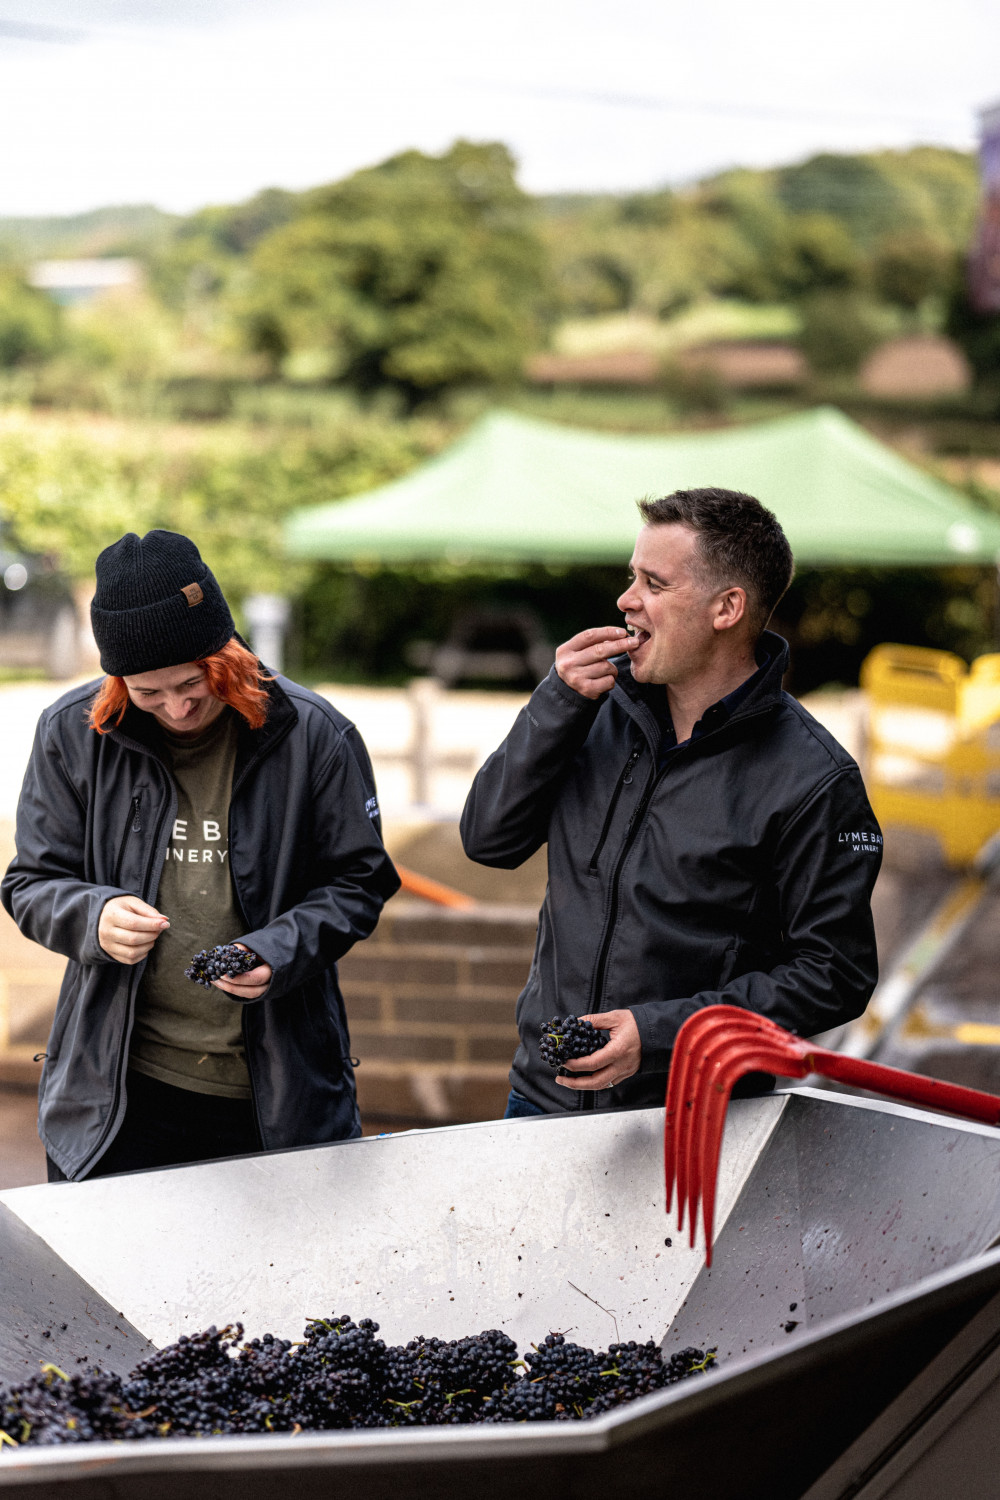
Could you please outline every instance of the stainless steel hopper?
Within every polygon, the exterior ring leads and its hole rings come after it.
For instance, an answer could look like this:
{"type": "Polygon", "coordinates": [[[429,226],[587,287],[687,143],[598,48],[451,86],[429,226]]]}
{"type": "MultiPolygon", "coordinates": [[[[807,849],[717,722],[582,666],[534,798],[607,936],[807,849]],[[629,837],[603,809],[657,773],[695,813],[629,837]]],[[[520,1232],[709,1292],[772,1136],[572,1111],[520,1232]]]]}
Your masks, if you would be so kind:
{"type": "Polygon", "coordinates": [[[589,1495],[612,1489],[643,1498],[693,1490],[722,1499],[799,1496],[867,1430],[866,1470],[873,1470],[871,1423],[960,1336],[982,1348],[1000,1339],[1000,1253],[990,1250],[1000,1228],[1000,1132],[906,1109],[802,1089],[732,1104],[723,1148],[713,1269],[674,1232],[662,1205],[662,1110],[543,1118],[449,1128],[89,1182],[18,1189],[0,1194],[0,1380],[14,1380],[48,1360],[64,1367],[82,1355],[126,1371],[147,1347],[211,1324],[243,1319],[249,1335],[268,1331],[296,1339],[306,1318],[336,1312],[375,1317],[392,1342],[423,1332],[450,1337],[502,1325],[523,1345],[555,1328],[597,1347],[618,1338],[719,1345],[719,1369],[595,1421],[550,1425],[197,1440],[9,1451],[0,1456],[0,1491],[39,1496],[39,1484],[75,1500],[135,1497],[317,1497],[349,1484],[353,1500],[464,1494],[473,1485],[479,1497],[589,1495]]]}

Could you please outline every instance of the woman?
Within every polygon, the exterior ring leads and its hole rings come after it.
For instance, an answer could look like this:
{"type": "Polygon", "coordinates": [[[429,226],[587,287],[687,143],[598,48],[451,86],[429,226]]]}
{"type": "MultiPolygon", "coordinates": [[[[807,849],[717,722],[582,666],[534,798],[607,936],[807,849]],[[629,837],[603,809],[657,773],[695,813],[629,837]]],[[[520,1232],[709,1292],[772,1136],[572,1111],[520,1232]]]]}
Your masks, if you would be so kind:
{"type": "Polygon", "coordinates": [[[106,678],[69,692],[42,715],[19,801],[15,857],[0,888],[4,904],[26,936],[69,958],[40,1083],[39,1129],[53,1181],[349,1138],[360,1133],[346,1019],[337,981],[336,960],[371,929],[399,881],[382,843],[370,761],[357,730],[323,698],[266,671],[238,637],[228,604],[193,542],[173,532],[153,531],[141,538],[130,532],[100,554],[91,618],[106,678]],[[248,970],[199,987],[183,974],[197,952],[235,941],[259,960],[248,970]]]}

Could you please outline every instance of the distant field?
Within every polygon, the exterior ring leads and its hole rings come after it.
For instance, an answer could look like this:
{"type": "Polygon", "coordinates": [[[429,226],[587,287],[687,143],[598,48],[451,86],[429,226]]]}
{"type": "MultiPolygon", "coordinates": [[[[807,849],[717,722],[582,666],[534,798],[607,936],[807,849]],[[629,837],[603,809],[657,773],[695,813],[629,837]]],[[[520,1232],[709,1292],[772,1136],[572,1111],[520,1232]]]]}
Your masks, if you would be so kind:
{"type": "Polygon", "coordinates": [[[718,299],[697,304],[667,320],[659,320],[636,312],[567,321],[560,326],[553,340],[553,350],[562,355],[582,356],[625,351],[645,352],[661,355],[699,343],[719,341],[787,339],[795,337],[799,329],[799,320],[793,308],[783,304],[754,304],[718,299]]]}

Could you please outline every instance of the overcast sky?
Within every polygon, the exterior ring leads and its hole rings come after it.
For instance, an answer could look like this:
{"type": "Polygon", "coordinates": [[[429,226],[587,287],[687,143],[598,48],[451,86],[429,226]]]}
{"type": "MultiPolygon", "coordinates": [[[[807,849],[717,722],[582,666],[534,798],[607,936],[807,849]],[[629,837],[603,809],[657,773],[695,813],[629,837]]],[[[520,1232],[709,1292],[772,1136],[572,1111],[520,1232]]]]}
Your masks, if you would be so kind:
{"type": "Polygon", "coordinates": [[[976,108],[1000,98],[1000,0],[838,0],[834,6],[782,0],[463,0],[0,0],[0,215],[63,214],[111,203],[152,202],[174,211],[244,198],[265,185],[305,188],[412,146],[438,152],[458,136],[507,141],[519,159],[522,184],[533,191],[644,188],[686,181],[732,164],[765,165],[794,160],[818,150],[857,150],[932,142],[968,149],[975,144],[976,108]]]}

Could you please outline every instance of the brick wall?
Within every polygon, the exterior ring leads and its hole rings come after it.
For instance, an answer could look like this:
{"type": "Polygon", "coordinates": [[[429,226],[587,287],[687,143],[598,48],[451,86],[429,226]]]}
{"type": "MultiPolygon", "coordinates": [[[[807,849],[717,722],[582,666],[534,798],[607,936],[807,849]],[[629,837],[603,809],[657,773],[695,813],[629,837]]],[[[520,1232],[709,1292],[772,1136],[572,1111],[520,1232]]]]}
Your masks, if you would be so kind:
{"type": "Polygon", "coordinates": [[[517,1041],[513,1009],[530,967],[537,919],[536,907],[485,906],[464,913],[399,899],[389,904],[373,936],[357,946],[339,963],[340,978],[350,1024],[352,1052],[360,1061],[356,1076],[365,1130],[490,1119],[502,1115],[509,1087],[507,1074],[517,1041]]]}

